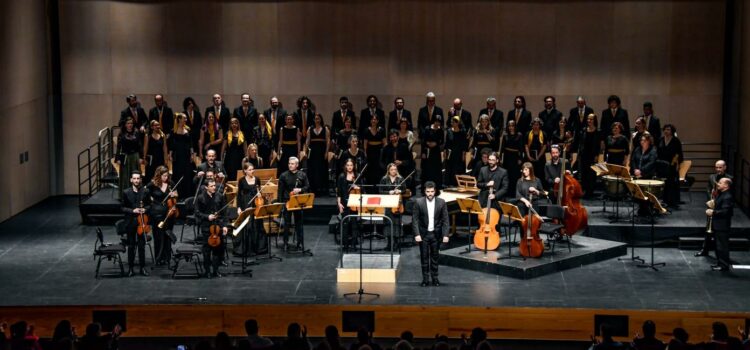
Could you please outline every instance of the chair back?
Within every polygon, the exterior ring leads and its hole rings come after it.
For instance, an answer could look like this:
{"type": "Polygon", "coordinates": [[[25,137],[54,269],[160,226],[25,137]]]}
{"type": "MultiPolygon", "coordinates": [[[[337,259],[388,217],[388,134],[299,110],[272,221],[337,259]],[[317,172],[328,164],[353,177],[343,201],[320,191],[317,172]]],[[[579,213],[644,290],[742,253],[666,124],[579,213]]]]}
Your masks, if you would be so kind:
{"type": "Polygon", "coordinates": [[[117,234],[120,235],[126,235],[127,233],[127,227],[126,220],[124,219],[119,219],[115,224],[115,229],[117,234]]]}
{"type": "Polygon", "coordinates": [[[95,242],[94,249],[96,251],[104,244],[103,237],[103,233],[101,229],[102,228],[97,227],[96,230],[96,236],[97,238],[95,242]]]}
{"type": "Polygon", "coordinates": [[[547,217],[551,219],[558,219],[563,220],[565,213],[563,207],[555,204],[549,204],[547,205],[539,205],[538,210],[539,214],[547,217]]]}
{"type": "Polygon", "coordinates": [[[185,215],[192,215],[194,211],[195,196],[192,197],[189,197],[185,199],[184,199],[183,203],[185,212],[185,215]]]}

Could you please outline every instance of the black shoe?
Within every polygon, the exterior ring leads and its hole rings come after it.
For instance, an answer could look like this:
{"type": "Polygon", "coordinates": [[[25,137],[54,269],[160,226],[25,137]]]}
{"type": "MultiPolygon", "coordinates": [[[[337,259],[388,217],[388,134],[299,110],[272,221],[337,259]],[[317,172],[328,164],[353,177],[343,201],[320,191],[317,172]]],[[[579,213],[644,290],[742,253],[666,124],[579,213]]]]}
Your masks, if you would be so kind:
{"type": "Polygon", "coordinates": [[[133,277],[135,274],[132,268],[131,267],[128,271],[127,276],[129,277],[133,277]]]}
{"type": "Polygon", "coordinates": [[[218,271],[213,273],[213,277],[220,278],[224,276],[219,272],[218,271]]]}
{"type": "Polygon", "coordinates": [[[204,277],[208,279],[211,279],[211,274],[207,272],[203,274],[203,278],[204,277]]]}
{"type": "Polygon", "coordinates": [[[149,274],[145,268],[141,268],[140,270],[140,274],[143,276],[149,276],[149,274]]]}
{"type": "Polygon", "coordinates": [[[718,265],[714,265],[710,268],[714,271],[723,271],[721,272],[728,271],[729,269],[729,268],[724,266],[718,265]]]}
{"type": "Polygon", "coordinates": [[[425,280],[423,280],[420,285],[423,287],[427,287],[429,285],[429,281],[425,280]]]}
{"type": "Polygon", "coordinates": [[[221,265],[225,267],[228,267],[228,264],[226,260],[225,260],[221,262],[221,265]]]}
{"type": "Polygon", "coordinates": [[[433,286],[440,286],[440,283],[438,279],[437,278],[433,278],[432,283],[433,286]]]}
{"type": "Polygon", "coordinates": [[[702,250],[694,254],[695,257],[703,257],[708,256],[708,251],[704,250],[702,250]]]}

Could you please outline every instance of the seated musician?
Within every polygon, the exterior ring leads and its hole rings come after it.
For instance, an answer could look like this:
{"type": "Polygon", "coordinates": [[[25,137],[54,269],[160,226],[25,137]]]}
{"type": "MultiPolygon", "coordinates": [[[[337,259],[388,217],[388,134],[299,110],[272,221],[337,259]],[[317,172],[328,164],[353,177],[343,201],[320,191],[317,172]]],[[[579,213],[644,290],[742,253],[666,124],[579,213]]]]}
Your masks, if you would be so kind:
{"type": "Polygon", "coordinates": [[[652,144],[652,136],[647,132],[641,136],[639,146],[635,147],[631,155],[630,162],[630,171],[632,176],[638,179],[650,179],[654,177],[656,173],[656,163],[658,156],[655,148],[652,144]]]}
{"type": "MultiPolygon", "coordinates": [[[[307,176],[304,172],[298,169],[300,160],[296,157],[289,157],[288,164],[288,170],[281,174],[279,178],[278,191],[278,202],[285,203],[289,201],[291,194],[296,195],[309,192],[309,184],[307,176]]],[[[289,229],[291,221],[294,216],[295,229],[295,233],[297,237],[297,249],[303,250],[304,244],[304,234],[301,210],[291,211],[286,210],[286,205],[283,210],[283,215],[285,224],[284,226],[283,239],[285,251],[289,250],[288,240],[289,236],[289,229]]]]}
{"type": "Polygon", "coordinates": [[[225,245],[225,237],[228,232],[226,217],[225,212],[226,199],[217,189],[217,182],[213,179],[206,180],[206,191],[200,194],[197,199],[195,206],[195,215],[199,222],[201,237],[203,244],[202,248],[205,273],[204,277],[221,277],[219,270],[219,265],[222,261],[224,257],[225,245]],[[215,247],[211,247],[209,244],[210,227],[217,224],[220,229],[220,235],[221,243],[215,247]],[[210,274],[211,270],[214,273],[210,274]]]}
{"type": "Polygon", "coordinates": [[[212,150],[208,150],[206,154],[206,161],[201,164],[197,167],[197,172],[193,180],[194,184],[197,186],[201,184],[201,180],[205,181],[204,177],[207,170],[212,170],[216,176],[216,180],[219,182],[223,182],[225,175],[223,166],[222,162],[216,160],[217,156],[216,151],[212,150]]]}
{"type": "MultiPolygon", "coordinates": [[[[406,189],[404,178],[400,174],[397,165],[393,163],[391,163],[386,166],[387,172],[380,180],[379,191],[380,194],[401,195],[406,189]]],[[[394,220],[395,217],[393,210],[391,208],[387,208],[384,213],[395,222],[393,223],[398,225],[399,221],[394,220]]],[[[390,247],[390,234],[389,237],[389,241],[386,247],[390,247]]],[[[393,232],[393,236],[398,236],[398,232],[393,232]]]]}
{"type": "MultiPolygon", "coordinates": [[[[362,180],[357,180],[356,166],[354,159],[348,158],[344,165],[344,172],[340,174],[337,180],[337,202],[340,215],[342,219],[348,215],[354,214],[353,212],[347,205],[350,193],[353,190],[359,190],[360,188],[355,182],[356,179],[360,184],[362,180]]],[[[353,234],[353,219],[349,219],[344,224],[346,225],[343,231],[342,242],[344,249],[352,248],[356,248],[357,242],[356,238],[353,234]]]]}
{"type": "Polygon", "coordinates": [[[546,192],[544,192],[542,185],[542,181],[534,175],[534,169],[532,163],[526,162],[522,164],[521,170],[522,176],[518,181],[516,187],[516,193],[517,205],[522,215],[526,215],[528,212],[528,207],[531,207],[535,205],[540,197],[546,196],[546,192]]]}
{"type": "Polygon", "coordinates": [[[398,173],[408,176],[414,169],[414,160],[407,144],[399,142],[398,131],[393,130],[389,133],[388,144],[382,149],[379,161],[382,169],[387,169],[387,165],[394,164],[398,167],[398,173]]]}
{"type": "Polygon", "coordinates": [[[206,184],[209,179],[217,181],[216,184],[217,188],[217,192],[220,193],[224,194],[225,192],[225,187],[223,183],[218,182],[217,177],[214,170],[209,169],[205,173],[204,180],[203,180],[201,185],[198,189],[198,194],[204,193],[207,187],[206,184]]]}
{"type": "Polygon", "coordinates": [[[499,200],[505,197],[508,189],[508,174],[506,170],[499,166],[498,157],[497,153],[493,152],[488,155],[488,166],[483,167],[480,171],[477,181],[477,187],[481,190],[479,194],[478,199],[482,207],[487,207],[488,203],[492,203],[492,207],[499,209],[498,199],[499,200]],[[494,193],[490,193],[490,189],[492,189],[494,193]]]}
{"type": "Polygon", "coordinates": [[[567,160],[561,159],[561,150],[559,145],[552,145],[550,149],[551,160],[545,164],[545,183],[549,191],[553,190],[554,186],[560,182],[563,162],[565,163],[566,173],[570,174],[569,166],[569,162],[567,160]]]}

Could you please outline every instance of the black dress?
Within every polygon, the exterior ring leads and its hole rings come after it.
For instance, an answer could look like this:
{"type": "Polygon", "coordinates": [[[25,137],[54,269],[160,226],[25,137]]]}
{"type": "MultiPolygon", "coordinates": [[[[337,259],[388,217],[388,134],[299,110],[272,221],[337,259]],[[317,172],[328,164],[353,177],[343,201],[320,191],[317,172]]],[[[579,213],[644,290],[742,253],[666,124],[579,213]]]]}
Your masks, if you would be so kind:
{"type": "MultiPolygon", "coordinates": [[[[244,255],[248,253],[246,249],[257,255],[267,253],[267,241],[261,220],[255,220],[251,216],[249,225],[246,225],[242,236],[240,239],[239,253],[244,255]],[[244,242],[243,239],[249,239],[249,242],[244,242]]],[[[255,197],[259,190],[259,179],[255,178],[253,182],[249,183],[246,177],[242,176],[238,180],[237,207],[243,210],[251,207],[255,207],[255,203],[249,201],[255,197]]],[[[237,250],[237,245],[234,250],[237,250]]]]}
{"type": "Polygon", "coordinates": [[[328,174],[327,149],[328,129],[323,127],[318,131],[316,131],[313,126],[308,134],[310,139],[308,161],[308,172],[311,188],[317,194],[325,194],[328,190],[328,174]]]}
{"type": "Polygon", "coordinates": [[[270,133],[264,128],[259,127],[261,126],[256,126],[253,130],[253,142],[257,145],[258,149],[258,156],[263,159],[262,163],[262,167],[266,168],[270,166],[272,152],[275,148],[275,142],[273,133],[272,129],[270,133]]]}
{"type": "Polygon", "coordinates": [[[237,136],[232,136],[230,130],[227,134],[225,139],[227,143],[226,152],[224,156],[224,166],[226,173],[227,181],[233,181],[237,180],[237,172],[242,169],[242,161],[245,156],[246,141],[242,132],[240,130],[237,136]]]}
{"type": "Polygon", "coordinates": [[[147,192],[150,196],[151,204],[149,208],[150,221],[154,236],[154,253],[157,262],[163,264],[169,262],[172,253],[171,244],[174,243],[171,238],[166,233],[171,232],[175,221],[171,219],[165,223],[164,229],[160,229],[158,226],[159,223],[165,220],[168,210],[165,200],[169,193],[169,189],[175,185],[170,182],[164,192],[161,188],[151,181],[146,188],[147,192]]]}
{"type": "Polygon", "coordinates": [[[625,166],[625,160],[629,155],[629,145],[628,141],[626,137],[622,135],[616,137],[613,135],[608,135],[605,144],[605,154],[607,163],[625,166]]]}
{"type": "Polygon", "coordinates": [[[516,189],[516,184],[521,175],[521,161],[524,150],[522,137],[520,133],[510,135],[506,133],[503,137],[502,146],[502,154],[503,160],[502,165],[508,172],[508,176],[509,184],[508,193],[514,193],[516,189]]]}
{"type": "Polygon", "coordinates": [[[462,129],[455,131],[452,128],[447,130],[446,143],[446,149],[448,149],[450,154],[447,160],[445,175],[446,186],[457,186],[455,175],[464,175],[466,172],[466,166],[464,158],[464,154],[468,149],[468,141],[466,136],[466,132],[462,129]]]}
{"type": "MultiPolygon", "coordinates": [[[[337,170],[338,168],[338,174],[344,173],[344,167],[346,163],[349,159],[353,160],[355,167],[355,172],[361,171],[367,162],[367,159],[364,152],[358,148],[356,154],[352,154],[349,148],[348,148],[343,151],[338,161],[337,170]]],[[[374,161],[378,159],[376,158],[374,161]]]]}
{"type": "Polygon", "coordinates": [[[149,181],[152,179],[156,169],[158,167],[166,164],[164,156],[163,146],[165,141],[163,136],[159,136],[159,139],[154,139],[153,134],[149,134],[148,141],[148,153],[146,156],[146,170],[145,179],[149,181]]]}
{"type": "Polygon", "coordinates": [[[354,134],[354,129],[347,130],[343,129],[341,130],[340,130],[336,136],[336,141],[338,149],[338,152],[341,152],[341,150],[345,150],[349,148],[349,143],[348,143],[350,136],[354,134]]]}
{"type": "MultiPolygon", "coordinates": [[[[349,191],[356,178],[356,173],[354,174],[354,178],[348,181],[345,173],[341,173],[337,179],[337,198],[344,207],[343,213],[340,213],[342,219],[345,217],[354,213],[347,205],[349,198],[349,191]]],[[[344,223],[343,237],[341,237],[341,241],[345,249],[356,246],[356,237],[353,228],[357,227],[355,219],[348,219],[344,223]]],[[[361,178],[359,182],[361,183],[361,178]]]]}
{"type": "Polygon", "coordinates": [[[118,137],[117,152],[117,159],[120,163],[119,184],[120,193],[119,191],[120,198],[122,198],[122,194],[125,189],[130,187],[129,179],[133,171],[140,170],[140,165],[139,161],[142,157],[143,145],[142,146],[143,136],[136,130],[129,133],[125,131],[121,132],[118,137]]]}
{"type": "Polygon", "coordinates": [[[675,207],[679,205],[680,201],[679,174],[679,165],[683,160],[683,154],[681,141],[676,137],[672,137],[669,143],[665,143],[665,137],[660,139],[658,150],[657,148],[658,159],[669,164],[665,180],[664,199],[668,206],[675,207]],[[676,156],[677,158],[676,165],[674,161],[676,156]]]}
{"type": "Polygon", "coordinates": [[[290,157],[298,157],[298,141],[297,137],[298,133],[298,127],[287,128],[286,126],[281,128],[281,151],[282,153],[278,165],[278,169],[277,173],[280,174],[288,170],[288,161],[290,157]]]}
{"type": "MultiPolygon", "coordinates": [[[[543,189],[543,185],[539,177],[535,176],[533,180],[526,180],[521,178],[517,181],[516,188],[516,195],[517,205],[522,215],[526,215],[528,212],[528,208],[522,202],[521,204],[520,198],[524,198],[529,199],[529,188],[533,187],[540,191],[544,190],[543,189]]],[[[534,197],[531,202],[532,202],[532,207],[536,207],[536,206],[539,201],[539,197],[534,197]]]]}
{"type": "Polygon", "coordinates": [[[494,151],[497,148],[492,148],[494,143],[497,139],[494,131],[480,132],[474,128],[473,132],[472,143],[470,147],[472,149],[474,149],[474,156],[470,164],[471,168],[477,161],[481,161],[481,150],[485,148],[489,148],[494,151]]]}
{"type": "MultiPolygon", "coordinates": [[[[560,145],[560,147],[568,141],[568,146],[567,150],[565,154],[568,161],[571,161],[572,157],[572,154],[578,151],[578,141],[573,132],[570,137],[566,137],[564,131],[561,133],[559,128],[552,133],[552,144],[560,145]]],[[[562,155],[562,148],[561,150],[561,157],[562,155]]]]}
{"type": "Polygon", "coordinates": [[[597,158],[600,152],[602,138],[599,130],[590,131],[586,128],[581,131],[580,138],[580,148],[578,155],[579,172],[581,175],[581,185],[586,196],[589,196],[593,194],[596,178],[596,174],[590,167],[597,162],[597,158]]]}
{"type": "Polygon", "coordinates": [[[531,161],[534,171],[534,176],[543,176],[544,172],[544,167],[546,163],[546,157],[542,153],[544,147],[548,141],[548,137],[545,132],[541,130],[535,135],[533,130],[530,130],[526,135],[524,142],[528,147],[530,154],[532,158],[539,156],[539,158],[535,161],[531,161]]]}
{"type": "MultiPolygon", "coordinates": [[[[204,126],[202,129],[204,143],[203,145],[204,147],[211,142],[219,139],[221,134],[221,129],[216,129],[211,132],[204,126]],[[212,135],[214,138],[213,140],[211,139],[212,135]]],[[[203,148],[203,154],[204,160],[208,150],[214,150],[219,160],[221,153],[221,149],[222,143],[217,143],[219,144],[212,145],[207,149],[203,148]]]]}
{"type": "MultiPolygon", "coordinates": [[[[377,131],[373,133],[370,127],[364,133],[364,137],[367,143],[366,158],[373,161],[369,162],[365,174],[366,184],[371,185],[377,185],[379,182],[385,171],[380,165],[379,161],[382,148],[384,146],[383,141],[385,138],[385,132],[383,128],[378,127],[377,131]]],[[[377,188],[372,187],[366,190],[367,193],[378,193],[377,188]]]]}
{"type": "Polygon", "coordinates": [[[194,196],[193,180],[192,182],[193,174],[194,164],[191,160],[192,150],[192,139],[189,133],[180,134],[174,131],[168,138],[168,148],[172,155],[172,178],[178,180],[184,177],[177,187],[177,191],[183,199],[194,196]]]}
{"type": "Polygon", "coordinates": [[[435,129],[428,127],[425,131],[424,141],[422,151],[422,167],[421,171],[422,187],[424,192],[424,186],[427,181],[433,181],[436,185],[436,189],[442,189],[442,168],[441,153],[443,148],[444,134],[443,128],[435,129]],[[429,142],[433,142],[437,143],[434,147],[430,147],[426,144],[429,142]]]}

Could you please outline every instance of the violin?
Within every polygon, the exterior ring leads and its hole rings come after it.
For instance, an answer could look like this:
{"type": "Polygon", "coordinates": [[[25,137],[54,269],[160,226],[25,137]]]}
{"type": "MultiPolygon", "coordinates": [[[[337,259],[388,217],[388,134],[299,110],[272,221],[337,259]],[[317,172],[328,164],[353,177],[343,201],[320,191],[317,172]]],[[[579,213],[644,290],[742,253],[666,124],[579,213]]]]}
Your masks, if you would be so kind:
{"type": "Polygon", "coordinates": [[[588,216],[587,209],[582,205],[581,200],[583,193],[580,183],[570,174],[566,173],[565,166],[565,153],[568,143],[563,148],[562,169],[559,183],[554,185],[554,189],[558,194],[558,205],[562,206],[564,210],[563,228],[561,229],[561,233],[570,236],[581,230],[588,228],[588,216]]]}
{"type": "Polygon", "coordinates": [[[218,247],[221,243],[221,238],[223,234],[222,230],[222,226],[218,223],[219,213],[223,211],[230,203],[228,203],[216,212],[213,214],[217,217],[212,222],[209,227],[209,236],[207,242],[210,247],[218,247]]]}
{"type": "MultiPolygon", "coordinates": [[[[137,217],[137,234],[140,235],[147,234],[151,232],[151,227],[149,223],[149,217],[144,211],[144,213],[140,213],[137,217]]],[[[140,208],[142,209],[144,208],[143,201],[141,201],[140,204],[140,208]]]]}
{"type": "MultiPolygon", "coordinates": [[[[543,254],[544,250],[544,244],[538,233],[542,223],[542,219],[531,206],[529,206],[528,215],[524,219],[521,225],[525,235],[519,244],[519,251],[521,256],[537,258],[543,254]]],[[[530,201],[534,195],[530,193],[530,201]]]]}
{"type": "MultiPolygon", "coordinates": [[[[166,204],[168,211],[166,216],[164,220],[157,225],[160,229],[164,229],[167,220],[171,218],[175,218],[179,217],[180,213],[177,207],[177,197],[168,195],[162,202],[162,204],[166,204]]],[[[183,175],[178,181],[168,192],[170,195],[174,190],[177,187],[184,177],[183,175]]]]}
{"type": "MultiPolygon", "coordinates": [[[[399,205],[397,208],[393,208],[392,210],[393,214],[400,215],[398,214],[402,214],[405,212],[405,208],[403,203],[403,199],[411,197],[411,190],[409,189],[405,189],[404,192],[400,193],[399,200],[399,205]]],[[[401,182],[395,187],[399,188],[404,184],[406,180],[414,174],[416,170],[414,170],[405,178],[401,180],[401,182]]]]}
{"type": "MultiPolygon", "coordinates": [[[[348,194],[352,195],[353,194],[360,195],[363,193],[362,192],[361,188],[357,187],[358,188],[351,187],[348,194]]],[[[365,166],[360,173],[354,180],[352,186],[356,186],[357,183],[360,178],[364,173],[364,171],[367,167],[367,165],[365,165],[365,166]]],[[[359,206],[354,206],[349,208],[355,213],[359,211],[359,206]]]]}
{"type": "Polygon", "coordinates": [[[496,225],[499,223],[500,215],[498,211],[494,208],[492,208],[492,204],[489,198],[491,194],[494,194],[494,184],[488,193],[487,207],[483,209],[483,215],[479,215],[479,228],[475,231],[474,238],[474,244],[477,249],[486,250],[494,250],[498,248],[500,244],[500,236],[496,229],[496,225]]]}

